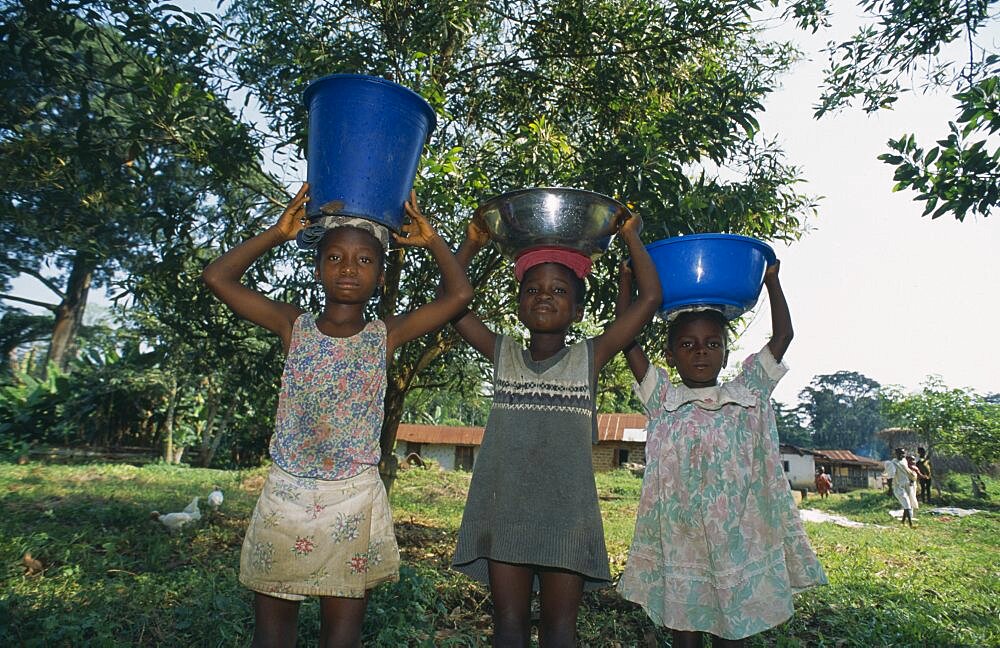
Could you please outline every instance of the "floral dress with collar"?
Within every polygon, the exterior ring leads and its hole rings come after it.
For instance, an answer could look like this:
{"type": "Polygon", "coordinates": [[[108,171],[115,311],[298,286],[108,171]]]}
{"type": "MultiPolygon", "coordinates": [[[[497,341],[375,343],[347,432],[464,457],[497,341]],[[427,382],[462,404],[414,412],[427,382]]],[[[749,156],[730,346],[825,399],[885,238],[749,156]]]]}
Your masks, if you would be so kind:
{"type": "Polygon", "coordinates": [[[707,632],[728,639],[741,639],[778,625],[793,615],[792,594],[828,581],[807,539],[782,468],[770,394],[787,367],[775,361],[768,347],[746,359],[736,379],[714,387],[694,388],[671,384],[667,371],[652,365],[636,391],[649,416],[646,464],[634,538],[618,589],[625,598],[641,604],[654,623],[674,630],[707,632]]]}

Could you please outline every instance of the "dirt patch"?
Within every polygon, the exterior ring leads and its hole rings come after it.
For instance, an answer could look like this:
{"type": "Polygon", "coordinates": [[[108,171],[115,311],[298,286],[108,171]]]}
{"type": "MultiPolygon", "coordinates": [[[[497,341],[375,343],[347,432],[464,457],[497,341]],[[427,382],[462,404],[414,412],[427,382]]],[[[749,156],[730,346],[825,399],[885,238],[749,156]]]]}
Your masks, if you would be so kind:
{"type": "Polygon", "coordinates": [[[431,484],[424,484],[418,489],[409,490],[408,494],[416,500],[426,502],[433,502],[445,499],[465,500],[467,493],[467,487],[461,486],[446,482],[431,484]]]}
{"type": "Polygon", "coordinates": [[[456,534],[420,521],[413,515],[408,520],[396,522],[394,526],[397,542],[399,546],[401,557],[406,560],[424,563],[439,568],[449,568],[456,541],[456,534]]]}
{"type": "Polygon", "coordinates": [[[71,483],[80,484],[99,481],[106,481],[109,476],[94,472],[82,472],[73,474],[66,478],[66,481],[71,483]]]}
{"type": "Polygon", "coordinates": [[[262,489],[266,477],[267,476],[261,473],[255,473],[244,478],[240,483],[240,488],[245,492],[254,494],[259,493],[262,489]]]}

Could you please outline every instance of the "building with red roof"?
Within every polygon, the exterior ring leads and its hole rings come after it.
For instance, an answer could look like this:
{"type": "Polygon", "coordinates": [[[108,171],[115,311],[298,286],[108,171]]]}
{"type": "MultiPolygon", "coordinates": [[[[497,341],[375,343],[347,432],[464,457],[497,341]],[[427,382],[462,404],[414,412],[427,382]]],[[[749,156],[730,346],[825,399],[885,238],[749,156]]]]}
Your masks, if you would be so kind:
{"type": "MultiPolygon", "coordinates": [[[[471,470],[483,438],[484,428],[475,426],[449,426],[400,423],[397,433],[396,454],[402,461],[414,454],[422,460],[432,460],[446,470],[471,470]]],[[[594,470],[599,471],[611,470],[627,463],[644,463],[644,449],[646,438],[646,416],[639,414],[598,414],[598,443],[592,447],[594,470]]]]}
{"type": "Polygon", "coordinates": [[[869,457],[860,456],[848,450],[836,450],[819,449],[815,451],[815,463],[817,467],[824,467],[833,479],[833,487],[835,491],[842,491],[860,488],[880,488],[879,480],[884,469],[883,463],[869,457]]]}

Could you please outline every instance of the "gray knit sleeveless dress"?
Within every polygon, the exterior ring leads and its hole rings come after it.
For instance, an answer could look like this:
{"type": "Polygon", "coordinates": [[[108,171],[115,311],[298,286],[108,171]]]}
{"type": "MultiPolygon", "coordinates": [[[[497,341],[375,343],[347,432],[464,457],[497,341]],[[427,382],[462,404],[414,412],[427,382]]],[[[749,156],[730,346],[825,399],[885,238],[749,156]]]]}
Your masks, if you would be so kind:
{"type": "MultiPolygon", "coordinates": [[[[569,570],[583,575],[585,589],[596,589],[610,583],[609,565],[592,466],[592,444],[596,439],[596,373],[593,369],[593,348],[590,340],[572,345],[543,361],[533,362],[529,352],[508,336],[498,336],[494,360],[494,398],[482,445],[476,460],[452,567],[481,582],[489,584],[487,559],[503,562],[569,570]]],[[[539,589],[537,576],[532,587],[539,589]]]]}

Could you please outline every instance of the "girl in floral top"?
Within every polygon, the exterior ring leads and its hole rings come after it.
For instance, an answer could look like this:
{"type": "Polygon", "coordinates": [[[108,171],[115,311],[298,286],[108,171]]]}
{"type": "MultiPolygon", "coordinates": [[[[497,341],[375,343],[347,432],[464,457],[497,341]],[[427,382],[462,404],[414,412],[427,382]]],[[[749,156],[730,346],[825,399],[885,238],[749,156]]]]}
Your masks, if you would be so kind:
{"type": "Polygon", "coordinates": [[[384,226],[362,219],[326,215],[306,228],[304,219],[308,187],[304,184],[275,225],[222,255],[206,267],[202,277],[212,292],[238,315],[279,335],[286,355],[271,453],[274,462],[254,511],[241,554],[240,581],[255,592],[254,646],[294,646],[299,603],[307,595],[320,596],[322,646],[358,646],[369,590],[380,582],[397,579],[399,559],[386,494],[377,471],[387,360],[400,345],[447,323],[471,302],[472,290],[461,266],[418,209],[413,193],[404,208],[411,221],[394,238],[398,244],[428,248],[442,271],[444,288],[440,297],[408,313],[370,322],[363,318],[364,307],[384,281],[384,260],[390,233],[384,226]],[[262,254],[292,239],[316,250],[315,277],[325,293],[324,310],[316,317],[295,305],[274,301],[240,283],[244,272],[262,254]]]}
{"type": "MultiPolygon", "coordinates": [[[[673,630],[673,647],[702,646],[702,632],[712,635],[714,646],[742,646],[745,638],[785,622],[793,613],[792,594],[828,581],[806,537],[782,469],[773,410],[769,401],[772,390],[786,369],[780,362],[792,338],[792,325],[775,263],[764,274],[772,315],[772,337],[762,350],[746,359],[737,378],[719,385],[718,377],[727,360],[727,320],[716,310],[687,311],[676,315],[669,324],[666,361],[680,375],[681,385],[672,385],[666,369],[652,367],[638,344],[625,353],[638,384],[635,388],[649,416],[645,471],[634,538],[618,588],[624,597],[640,604],[654,622],[673,630]]],[[[628,269],[622,272],[618,308],[626,308],[632,290],[628,269]]]]}

